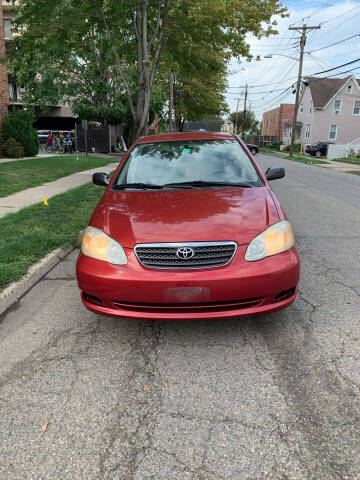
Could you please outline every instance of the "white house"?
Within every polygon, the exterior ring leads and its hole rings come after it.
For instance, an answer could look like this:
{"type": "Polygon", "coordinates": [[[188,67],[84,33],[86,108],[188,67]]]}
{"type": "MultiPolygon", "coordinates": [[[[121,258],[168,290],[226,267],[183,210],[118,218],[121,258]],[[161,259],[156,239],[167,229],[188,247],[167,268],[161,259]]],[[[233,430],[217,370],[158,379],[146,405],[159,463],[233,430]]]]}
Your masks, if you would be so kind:
{"type": "MultiPolygon", "coordinates": [[[[324,142],[331,142],[337,144],[348,144],[360,138],[360,82],[353,75],[343,79],[337,78],[322,78],[310,77],[306,78],[301,96],[298,114],[297,133],[297,141],[305,145],[315,143],[319,141],[324,142]]],[[[291,127],[289,126],[286,133],[285,138],[290,140],[290,133],[291,127]]]]}

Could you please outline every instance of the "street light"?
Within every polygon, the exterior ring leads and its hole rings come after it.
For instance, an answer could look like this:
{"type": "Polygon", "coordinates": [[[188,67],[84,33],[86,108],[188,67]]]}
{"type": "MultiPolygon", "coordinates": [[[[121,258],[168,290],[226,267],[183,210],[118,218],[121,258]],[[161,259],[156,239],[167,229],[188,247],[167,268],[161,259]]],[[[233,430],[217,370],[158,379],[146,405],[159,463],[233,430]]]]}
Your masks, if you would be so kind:
{"type": "Polygon", "coordinates": [[[270,54],[264,55],[264,58],[269,59],[270,57],[270,60],[273,56],[277,55],[275,56],[283,56],[291,59],[297,61],[298,61],[300,60],[294,57],[283,54],[274,54],[268,53],[270,54]]]}

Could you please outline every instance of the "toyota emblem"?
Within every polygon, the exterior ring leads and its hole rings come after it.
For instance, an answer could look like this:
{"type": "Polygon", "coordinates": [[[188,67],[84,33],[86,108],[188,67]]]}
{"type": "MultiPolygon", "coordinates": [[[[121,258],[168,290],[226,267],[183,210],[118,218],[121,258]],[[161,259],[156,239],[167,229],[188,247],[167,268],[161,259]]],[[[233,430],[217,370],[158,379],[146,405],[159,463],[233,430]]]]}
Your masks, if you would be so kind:
{"type": "Polygon", "coordinates": [[[178,258],[187,260],[193,258],[195,254],[195,252],[192,248],[186,247],[181,247],[183,248],[179,248],[176,252],[176,255],[178,258]]]}

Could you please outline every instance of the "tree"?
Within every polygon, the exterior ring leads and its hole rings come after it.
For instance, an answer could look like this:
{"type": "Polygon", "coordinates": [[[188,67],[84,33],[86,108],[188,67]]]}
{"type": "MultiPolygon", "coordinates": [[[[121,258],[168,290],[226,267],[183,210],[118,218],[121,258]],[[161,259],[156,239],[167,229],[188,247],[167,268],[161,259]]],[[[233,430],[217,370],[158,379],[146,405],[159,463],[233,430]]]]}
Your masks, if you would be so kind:
{"type": "MultiPolygon", "coordinates": [[[[234,127],[234,133],[239,134],[242,129],[244,121],[244,111],[240,111],[238,112],[234,112],[230,114],[230,120],[234,127]]],[[[245,131],[254,130],[258,130],[258,121],[256,120],[254,112],[247,110],[245,114],[245,124],[244,129],[245,131]]]]}
{"type": "Polygon", "coordinates": [[[39,150],[39,141],[37,133],[33,127],[34,119],[34,115],[32,111],[14,109],[5,120],[2,127],[2,139],[1,143],[6,143],[12,138],[23,146],[25,156],[33,157],[37,155],[39,150]]]}
{"type": "MultiPolygon", "coordinates": [[[[275,33],[273,16],[277,14],[284,16],[285,10],[277,0],[154,0],[46,0],[22,0],[19,7],[15,28],[19,35],[15,37],[12,54],[14,58],[13,68],[19,79],[29,90],[28,101],[47,106],[54,104],[54,99],[67,99],[76,107],[71,91],[66,85],[77,84],[76,95],[84,98],[84,104],[92,107],[92,99],[96,96],[102,116],[107,108],[116,108],[120,116],[124,113],[123,107],[125,103],[134,124],[134,137],[141,135],[148,120],[152,93],[165,71],[179,71],[179,83],[184,91],[189,81],[204,85],[204,74],[200,75],[202,66],[204,71],[212,72],[213,64],[217,99],[211,113],[217,113],[224,100],[218,96],[226,74],[226,67],[231,56],[249,56],[249,47],[245,41],[245,34],[250,33],[258,37],[275,33]],[[184,75],[185,70],[195,58],[198,64],[193,67],[194,79],[184,75]],[[103,96],[97,94],[102,90],[95,80],[107,86],[103,96]]],[[[189,108],[194,88],[178,98],[181,109],[193,114],[193,108],[189,108]]],[[[212,87],[210,80],[198,97],[198,109],[205,107],[209,96],[203,93],[212,87]]]]}

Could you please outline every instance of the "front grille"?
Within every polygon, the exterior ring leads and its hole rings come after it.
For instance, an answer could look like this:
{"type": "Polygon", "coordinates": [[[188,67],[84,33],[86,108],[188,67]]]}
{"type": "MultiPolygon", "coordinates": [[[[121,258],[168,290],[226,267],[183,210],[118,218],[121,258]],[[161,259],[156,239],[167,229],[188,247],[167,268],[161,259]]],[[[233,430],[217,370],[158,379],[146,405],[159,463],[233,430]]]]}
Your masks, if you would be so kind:
{"type": "Polygon", "coordinates": [[[134,303],[112,300],[112,303],[117,309],[122,310],[134,311],[148,313],[196,313],[218,311],[225,311],[241,309],[253,308],[260,305],[264,301],[264,297],[259,298],[255,298],[243,300],[234,300],[221,302],[201,303],[193,303],[185,304],[181,303],[177,304],[148,304],[134,303]]]}
{"type": "Polygon", "coordinates": [[[236,242],[193,242],[189,243],[169,243],[147,244],[140,244],[135,247],[135,253],[140,263],[145,267],[157,269],[196,269],[220,267],[228,264],[232,259],[236,252],[237,246],[236,242]],[[188,258],[181,258],[182,253],[181,250],[187,251],[189,255],[188,258]]]}

